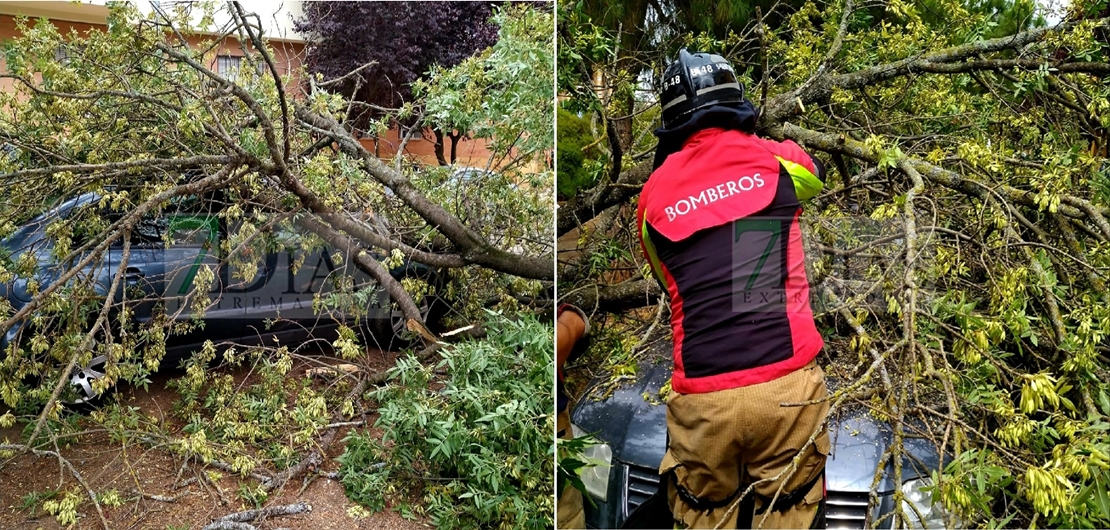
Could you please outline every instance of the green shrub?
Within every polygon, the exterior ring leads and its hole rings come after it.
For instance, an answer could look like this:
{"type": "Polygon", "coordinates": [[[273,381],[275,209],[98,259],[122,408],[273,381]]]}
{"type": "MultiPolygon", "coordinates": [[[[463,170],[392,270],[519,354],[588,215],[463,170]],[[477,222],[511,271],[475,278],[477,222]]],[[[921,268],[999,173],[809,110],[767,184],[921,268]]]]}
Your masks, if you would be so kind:
{"type": "Polygon", "coordinates": [[[561,107],[558,109],[557,128],[557,188],[559,200],[571,199],[580,189],[588,189],[596,184],[604,164],[599,162],[600,154],[596,147],[590,147],[594,142],[588,121],[561,107]]]}
{"type": "Polygon", "coordinates": [[[528,315],[515,321],[491,312],[487,325],[488,337],[443,348],[440,361],[427,367],[411,356],[401,359],[388,373],[390,383],[370,393],[379,405],[379,418],[375,425],[385,433],[380,441],[357,431],[347,437],[345,453],[340,457],[340,476],[350,499],[378,511],[408,488],[417,488],[424,496],[423,510],[439,528],[549,528],[554,514],[552,491],[554,420],[551,393],[553,386],[553,329],[528,315]]]}

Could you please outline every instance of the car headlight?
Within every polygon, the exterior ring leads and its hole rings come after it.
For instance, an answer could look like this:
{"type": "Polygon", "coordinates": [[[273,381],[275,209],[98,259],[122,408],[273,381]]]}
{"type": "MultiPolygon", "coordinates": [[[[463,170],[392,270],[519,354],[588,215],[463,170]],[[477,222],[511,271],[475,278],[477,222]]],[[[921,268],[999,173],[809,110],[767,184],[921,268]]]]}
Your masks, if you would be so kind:
{"type": "Polygon", "coordinates": [[[901,488],[903,494],[902,509],[906,519],[903,528],[920,529],[946,528],[951,527],[956,528],[961,527],[961,522],[956,518],[947,512],[942,503],[934,503],[932,493],[932,480],[928,478],[920,478],[905,482],[901,488]],[[916,514],[921,513],[921,520],[916,514]],[[916,513],[912,507],[916,507],[916,513]]]}
{"type": "MultiPolygon", "coordinates": [[[[610,469],[612,462],[612,451],[608,444],[594,444],[586,447],[583,454],[586,460],[593,465],[580,468],[579,475],[589,494],[601,502],[606,502],[610,469]]],[[[572,432],[574,437],[580,437],[586,434],[576,426],[572,424],[572,432]]]]}

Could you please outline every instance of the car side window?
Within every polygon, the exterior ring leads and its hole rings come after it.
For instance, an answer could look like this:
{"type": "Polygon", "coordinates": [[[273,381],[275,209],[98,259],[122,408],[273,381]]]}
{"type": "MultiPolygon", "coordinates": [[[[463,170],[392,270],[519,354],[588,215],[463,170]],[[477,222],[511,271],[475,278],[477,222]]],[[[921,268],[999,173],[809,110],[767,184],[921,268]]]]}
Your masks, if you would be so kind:
{"type": "MultiPolygon", "coordinates": [[[[189,197],[179,202],[172,202],[165,210],[148,212],[139,219],[131,230],[130,245],[153,246],[164,246],[168,240],[169,244],[202,245],[211,240],[216,232],[218,223],[214,222],[215,216],[198,213],[202,201],[193,197],[189,197]]],[[[114,210],[107,206],[101,206],[96,202],[89,202],[75,207],[64,215],[65,219],[72,224],[71,239],[74,248],[84,245],[94,238],[104,236],[106,228],[124,217],[126,212],[114,210]]],[[[114,247],[123,247],[123,239],[117,239],[110,244],[114,247]]]]}
{"type": "Polygon", "coordinates": [[[172,199],[166,210],[166,215],[169,219],[168,228],[169,232],[168,237],[170,244],[202,246],[208,244],[212,244],[226,235],[226,227],[219,214],[227,204],[220,193],[201,196],[185,196],[172,199]]]}
{"type": "Polygon", "coordinates": [[[98,208],[95,203],[88,203],[76,206],[64,217],[71,225],[71,248],[78,248],[96,238],[103,237],[105,229],[120,218],[121,214],[109,210],[105,208],[98,208]]]}
{"type": "MultiPolygon", "coordinates": [[[[65,216],[73,225],[73,245],[77,247],[86,244],[92,237],[104,237],[105,229],[123,218],[126,212],[114,210],[106,206],[101,208],[95,201],[77,207],[65,216]]],[[[131,231],[130,241],[132,245],[149,245],[161,241],[161,237],[165,229],[165,221],[158,213],[146,213],[136,224],[131,231]]],[[[111,244],[112,247],[123,247],[123,239],[115,239],[111,244]]]]}
{"type": "Polygon", "coordinates": [[[131,243],[134,245],[140,245],[163,244],[163,237],[167,228],[167,221],[162,215],[155,213],[147,213],[136,224],[131,233],[131,243]]]}
{"type": "Polygon", "coordinates": [[[169,235],[168,240],[171,245],[182,246],[208,246],[215,242],[219,223],[217,217],[200,215],[183,215],[170,218],[168,224],[169,235]]]}
{"type": "Polygon", "coordinates": [[[207,242],[211,236],[211,232],[206,228],[200,228],[194,229],[177,227],[170,232],[170,245],[177,245],[200,246],[207,242]]]}

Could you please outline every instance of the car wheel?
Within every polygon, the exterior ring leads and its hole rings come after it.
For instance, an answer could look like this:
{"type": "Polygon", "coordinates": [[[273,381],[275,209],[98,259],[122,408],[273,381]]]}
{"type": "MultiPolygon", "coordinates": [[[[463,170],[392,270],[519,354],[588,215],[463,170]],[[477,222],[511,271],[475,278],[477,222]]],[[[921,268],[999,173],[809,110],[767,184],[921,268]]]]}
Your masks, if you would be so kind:
{"type": "MultiPolygon", "coordinates": [[[[402,311],[394,305],[391,309],[390,322],[391,330],[394,336],[410,341],[416,339],[412,332],[408,330],[407,323],[407,319],[402,311]]],[[[418,307],[422,321],[428,322],[431,307],[426,299],[418,307]]]]}
{"type": "Polygon", "coordinates": [[[83,405],[91,403],[101,397],[93,388],[93,382],[105,376],[105,366],[108,356],[100,355],[93,358],[85,365],[76,367],[70,377],[70,392],[63,399],[64,403],[70,405],[83,405]]]}
{"type": "MultiPolygon", "coordinates": [[[[408,347],[420,342],[420,337],[407,329],[407,319],[404,314],[395,303],[391,302],[391,311],[388,319],[383,318],[371,321],[370,332],[372,336],[368,338],[368,344],[373,344],[384,350],[398,349],[408,347]]],[[[438,332],[440,322],[446,314],[446,304],[437,297],[426,297],[418,306],[422,318],[430,330],[438,332]]]]}

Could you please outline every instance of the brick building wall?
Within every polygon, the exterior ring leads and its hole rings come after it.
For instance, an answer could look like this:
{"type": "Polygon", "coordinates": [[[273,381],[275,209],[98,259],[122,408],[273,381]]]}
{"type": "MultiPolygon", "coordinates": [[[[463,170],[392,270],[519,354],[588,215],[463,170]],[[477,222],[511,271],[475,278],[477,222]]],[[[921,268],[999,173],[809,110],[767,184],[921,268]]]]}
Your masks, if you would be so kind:
{"type": "MultiPolygon", "coordinates": [[[[0,41],[19,36],[15,18],[17,14],[30,17],[29,24],[37,24],[39,18],[48,18],[63,36],[75,31],[81,35],[89,31],[106,31],[107,7],[99,4],[62,2],[31,2],[21,1],[0,3],[0,41]]],[[[306,44],[298,39],[268,39],[279,73],[289,78],[285,90],[295,98],[303,95],[300,72],[304,60],[306,44]]],[[[245,54],[237,38],[228,36],[218,43],[208,65],[211,69],[225,75],[239,68],[250,67],[240,58],[245,54]]],[[[489,164],[491,155],[486,141],[462,138],[456,148],[456,166],[485,167],[489,164]]],[[[415,163],[426,165],[438,165],[435,153],[435,136],[429,132],[413,137],[404,147],[403,155],[415,163]]],[[[360,142],[371,152],[384,159],[392,159],[401,145],[399,129],[393,127],[381,139],[361,138],[360,142]]],[[[213,35],[191,35],[186,38],[193,47],[212,40],[213,35]]],[[[0,91],[11,91],[16,81],[11,79],[0,79],[0,91]]],[[[449,158],[451,149],[451,138],[445,138],[444,154],[449,158]]],[[[6,62],[0,54],[0,72],[6,71],[6,62]]]]}

